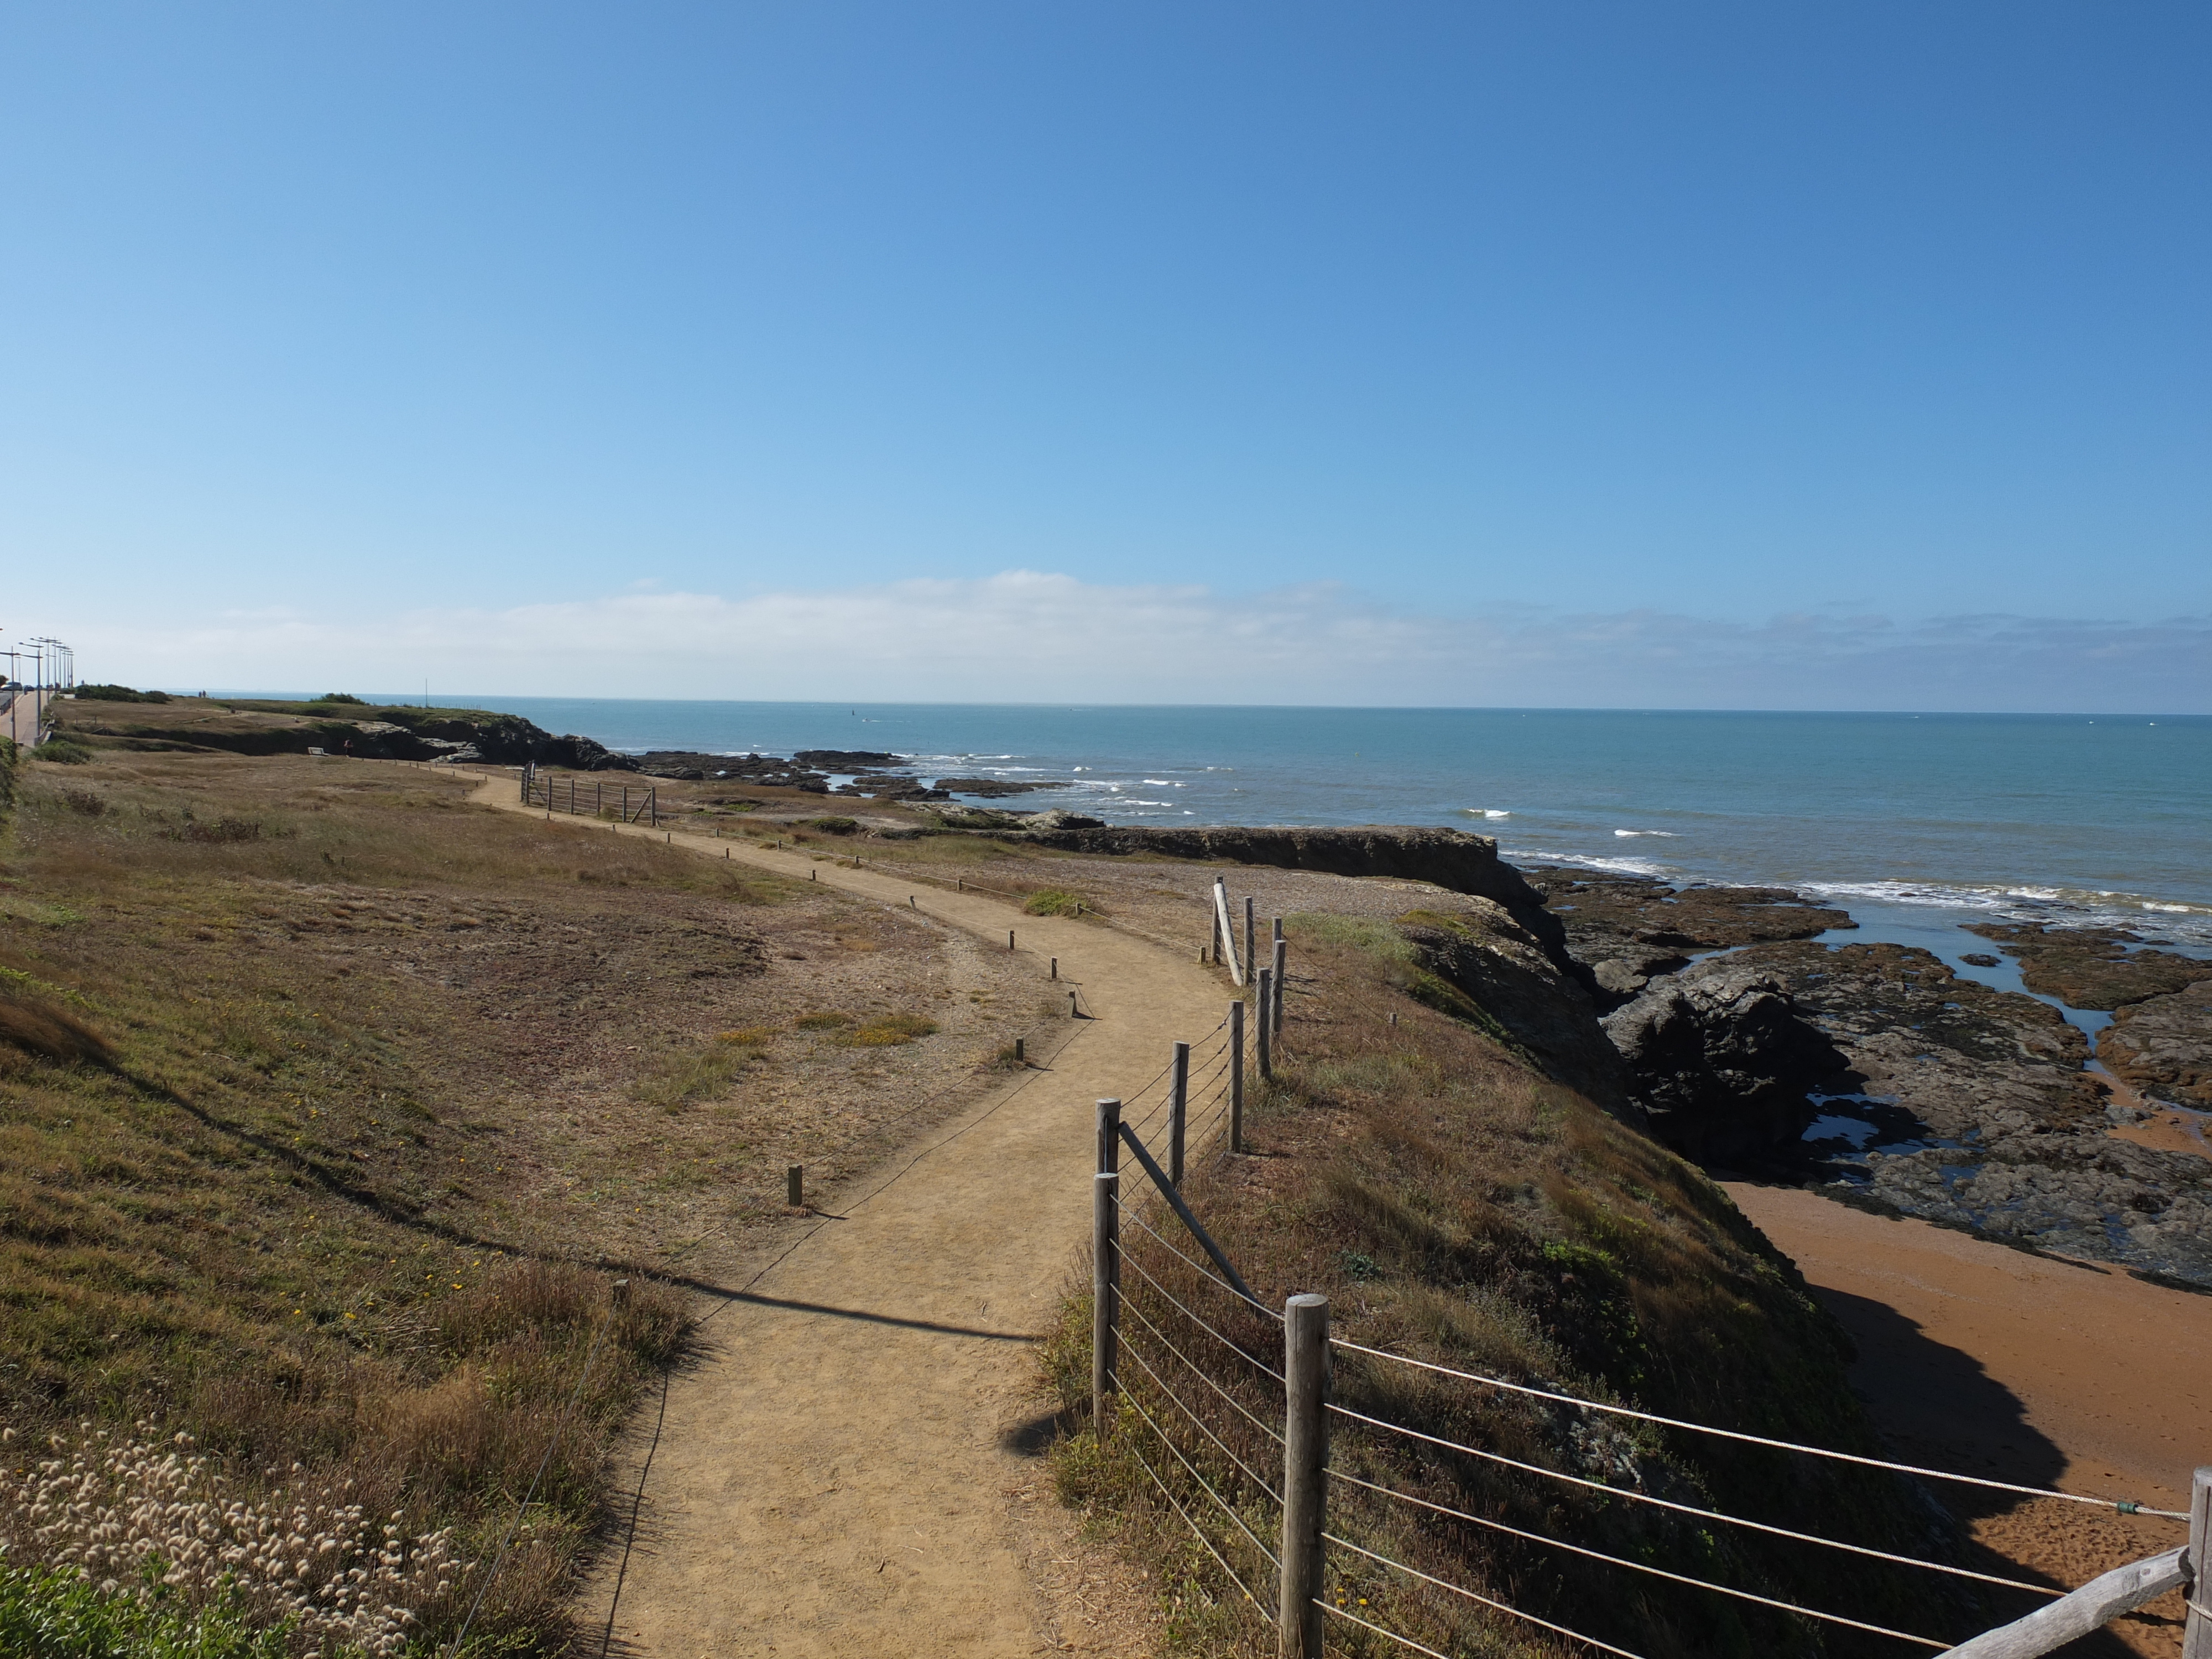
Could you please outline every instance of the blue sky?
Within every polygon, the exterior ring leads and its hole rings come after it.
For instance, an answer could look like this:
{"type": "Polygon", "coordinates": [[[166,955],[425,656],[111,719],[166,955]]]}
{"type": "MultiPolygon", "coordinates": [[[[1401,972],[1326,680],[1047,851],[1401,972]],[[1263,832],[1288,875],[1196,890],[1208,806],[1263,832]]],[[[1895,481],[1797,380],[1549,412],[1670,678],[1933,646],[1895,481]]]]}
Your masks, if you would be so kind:
{"type": "Polygon", "coordinates": [[[1553,702],[2212,708],[2212,11],[2185,4],[1853,4],[1844,5],[15,5],[0,15],[0,631],[69,636],[93,675],[175,684],[442,684],[479,691],[901,697],[990,695],[994,663],[1057,634],[1075,695],[1138,700],[1553,702]]]}

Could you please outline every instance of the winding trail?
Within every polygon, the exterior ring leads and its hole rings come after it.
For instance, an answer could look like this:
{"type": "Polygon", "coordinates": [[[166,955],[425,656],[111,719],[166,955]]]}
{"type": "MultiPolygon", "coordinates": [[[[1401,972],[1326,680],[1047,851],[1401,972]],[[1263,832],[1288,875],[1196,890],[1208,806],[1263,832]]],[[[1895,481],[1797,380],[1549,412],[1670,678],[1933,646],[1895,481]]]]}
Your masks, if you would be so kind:
{"type": "MultiPolygon", "coordinates": [[[[660,834],[670,845],[827,884],[992,939],[1013,928],[1048,994],[1047,957],[1082,997],[1085,1018],[1047,1062],[992,1090],[961,1118],[933,1127],[825,1204],[826,1218],[746,1292],[708,1316],[706,1358],[673,1379],[645,1489],[637,1547],[623,1569],[611,1623],[618,1649],[664,1659],[707,1656],[1024,1656],[1060,1644],[1024,1564],[1009,1491],[1024,1480],[1024,1461],[1002,1442],[1010,1428],[1036,1412],[1032,1352],[1089,1228],[1094,1100],[1134,1094],[1166,1064],[1173,1040],[1200,1040],[1223,1019],[1230,991],[1205,967],[1097,923],[1028,916],[989,896],[951,894],[748,843],[554,818],[576,835],[660,834]]],[[[521,813],[514,778],[494,775],[472,799],[521,813]]],[[[616,1595],[616,1562],[593,1588],[600,1609],[616,1595]]]]}

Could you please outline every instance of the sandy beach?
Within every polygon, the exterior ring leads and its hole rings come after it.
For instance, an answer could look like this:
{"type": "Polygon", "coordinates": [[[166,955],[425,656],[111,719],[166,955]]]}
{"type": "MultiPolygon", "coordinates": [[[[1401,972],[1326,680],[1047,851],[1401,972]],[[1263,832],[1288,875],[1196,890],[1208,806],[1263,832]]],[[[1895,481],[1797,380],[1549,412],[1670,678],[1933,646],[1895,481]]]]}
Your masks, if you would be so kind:
{"type": "MultiPolygon", "coordinates": [[[[2103,1266],[2029,1255],[1918,1221],[1872,1216],[1802,1190],[1730,1182],[1726,1188],[1743,1211],[1790,1256],[1859,1349],[1850,1378],[1900,1457],[1928,1467],[2169,1509],[2185,1509],[2191,1469],[2212,1460],[2212,1297],[2165,1288],[2103,1266]]],[[[2066,1586],[2181,1540],[2180,1524],[2050,1500],[1980,1502],[1961,1487],[1941,1493],[1987,1549],[2066,1586]]],[[[2113,1627],[2128,1650],[2148,1656],[2178,1653],[2180,1607],[2175,1595],[2113,1627]]]]}

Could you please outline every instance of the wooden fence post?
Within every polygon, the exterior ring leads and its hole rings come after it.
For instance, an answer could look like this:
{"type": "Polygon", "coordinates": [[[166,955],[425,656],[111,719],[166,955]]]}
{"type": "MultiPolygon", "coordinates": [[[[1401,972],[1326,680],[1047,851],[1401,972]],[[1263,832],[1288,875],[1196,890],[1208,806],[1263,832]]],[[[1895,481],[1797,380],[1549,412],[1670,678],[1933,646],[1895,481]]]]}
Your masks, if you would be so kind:
{"type": "Polygon", "coordinates": [[[1279,1036],[1283,1018],[1283,1007],[1286,972],[1286,943],[1279,932],[1273,941],[1273,996],[1271,1025],[1273,1034],[1279,1036]]]}
{"type": "Polygon", "coordinates": [[[1256,963],[1255,943],[1255,900],[1249,895],[1244,902],[1244,930],[1245,959],[1248,963],[1256,963]]]}
{"type": "Polygon", "coordinates": [[[1231,1152],[1241,1153],[1243,1150],[1243,1124],[1244,1099],[1244,1004],[1241,1000],[1229,1004],[1230,1045],[1230,1146],[1231,1152]]]}
{"type": "Polygon", "coordinates": [[[1094,1177],[1094,1299],[1092,1383],[1094,1430],[1102,1440],[1108,1431],[1118,1368],[1119,1261],[1118,1237],[1118,1167],[1121,1101],[1105,1097],[1097,1102],[1097,1171],[1094,1177]]]}
{"type": "Polygon", "coordinates": [[[1325,1517],[1329,1304],[1324,1296],[1303,1292],[1288,1297],[1285,1305],[1285,1391],[1284,1498],[1278,1626],[1281,1659],[1323,1659],[1323,1616],[1319,1599],[1323,1592],[1322,1552],[1325,1517]]]}
{"type": "Polygon", "coordinates": [[[1174,1042],[1170,1104],[1170,1182],[1180,1188],[1184,1171],[1190,1044],[1185,1041],[1174,1042]]]}
{"type": "Polygon", "coordinates": [[[803,1208],[805,1204],[804,1194],[804,1165],[793,1164],[787,1168],[787,1195],[788,1206],[794,1208],[803,1208]]]}
{"type": "Polygon", "coordinates": [[[1273,1071],[1270,1011],[1273,991],[1272,969],[1263,969],[1259,971],[1258,992],[1255,1000],[1255,1035],[1258,1073],[1262,1080],[1272,1079],[1273,1071]]]}
{"type": "Polygon", "coordinates": [[[2187,1606],[2182,1647],[2183,1659],[2212,1659],[2212,1620],[2198,1610],[2212,1600],[2212,1585],[2207,1585],[2207,1569],[2212,1569],[2212,1466],[2197,1468],[2194,1473],[2190,1508],[2189,1559],[2192,1576],[2185,1591],[2187,1606]]]}

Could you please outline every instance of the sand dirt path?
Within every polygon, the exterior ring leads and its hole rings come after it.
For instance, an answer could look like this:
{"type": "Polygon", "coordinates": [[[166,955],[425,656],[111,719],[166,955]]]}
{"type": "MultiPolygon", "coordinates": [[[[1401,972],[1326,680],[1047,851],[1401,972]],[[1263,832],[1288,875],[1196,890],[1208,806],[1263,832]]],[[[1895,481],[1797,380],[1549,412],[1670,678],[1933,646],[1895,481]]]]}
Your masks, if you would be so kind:
{"type": "MultiPolygon", "coordinates": [[[[613,1623],[617,1643],[658,1659],[704,1656],[1018,1655],[1095,1644],[1054,1617],[1024,1566],[1018,1491],[1034,1487],[1034,1466],[1004,1443],[1010,1430],[1037,1413],[1032,1352],[1089,1228],[1093,1103],[1099,1096],[1133,1096],[1166,1064],[1172,1040],[1198,1040],[1224,1019],[1231,991],[1207,969],[1098,924],[1024,915],[1000,899],[930,890],[897,878],[739,842],[671,834],[667,844],[823,883],[991,939],[1013,929],[1048,994],[1046,958],[1053,957],[1087,1013],[1043,1067],[1024,1073],[822,1202],[828,1218],[746,1293],[709,1315],[704,1360],[675,1378],[647,1484],[637,1549],[629,1560],[613,1623]]],[[[492,777],[473,799],[522,812],[512,777],[492,777]]],[[[587,821],[566,820],[574,835],[618,833],[587,821]]],[[[597,1588],[602,1607],[614,1588],[611,1571],[597,1588]]]]}

